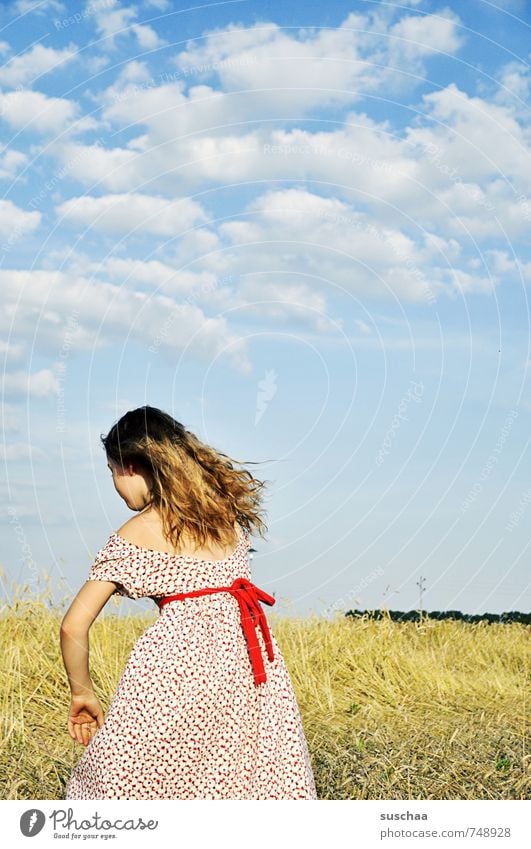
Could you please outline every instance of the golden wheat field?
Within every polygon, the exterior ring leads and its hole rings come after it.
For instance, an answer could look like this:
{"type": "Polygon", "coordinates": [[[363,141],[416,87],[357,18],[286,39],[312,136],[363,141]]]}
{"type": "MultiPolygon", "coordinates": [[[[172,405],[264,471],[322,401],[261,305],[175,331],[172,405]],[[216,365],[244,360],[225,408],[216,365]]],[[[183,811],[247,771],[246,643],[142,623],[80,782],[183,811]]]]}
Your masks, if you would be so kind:
{"type": "MultiPolygon", "coordinates": [[[[267,618],[282,650],[295,689],[310,750],[319,799],[525,799],[530,797],[529,754],[529,627],[519,624],[468,624],[452,621],[396,624],[388,618],[378,621],[337,616],[335,620],[285,618],[270,612],[267,618]]],[[[0,618],[1,650],[1,799],[62,799],[68,774],[85,749],[70,738],[66,726],[69,690],[59,647],[59,625],[72,597],[54,605],[49,585],[37,596],[30,596],[24,587],[9,590],[9,603],[3,603],[0,618]]],[[[97,694],[106,710],[135,640],[156,617],[157,613],[117,615],[123,600],[113,596],[90,630],[91,672],[97,694]]]]}

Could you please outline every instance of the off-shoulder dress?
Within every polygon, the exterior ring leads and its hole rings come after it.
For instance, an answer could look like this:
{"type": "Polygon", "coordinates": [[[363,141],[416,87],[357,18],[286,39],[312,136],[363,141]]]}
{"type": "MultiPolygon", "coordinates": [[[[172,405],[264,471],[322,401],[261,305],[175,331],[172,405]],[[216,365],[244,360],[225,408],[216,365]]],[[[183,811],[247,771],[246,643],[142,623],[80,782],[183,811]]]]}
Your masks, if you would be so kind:
{"type": "Polygon", "coordinates": [[[134,599],[149,597],[154,600],[207,588],[238,586],[238,580],[243,578],[242,591],[234,594],[225,591],[173,600],[161,607],[158,618],[136,640],[119,681],[103,723],[83,751],[68,780],[64,799],[251,799],[317,799],[308,746],[290,676],[273,632],[268,628],[270,646],[244,602],[252,590],[248,550],[251,546],[249,530],[239,525],[240,539],[232,555],[223,560],[209,561],[140,547],[113,533],[97,554],[87,579],[116,582],[116,593],[134,599]],[[253,659],[242,619],[246,614],[258,642],[253,659]],[[257,684],[257,649],[263,658],[264,679],[257,684]]]}

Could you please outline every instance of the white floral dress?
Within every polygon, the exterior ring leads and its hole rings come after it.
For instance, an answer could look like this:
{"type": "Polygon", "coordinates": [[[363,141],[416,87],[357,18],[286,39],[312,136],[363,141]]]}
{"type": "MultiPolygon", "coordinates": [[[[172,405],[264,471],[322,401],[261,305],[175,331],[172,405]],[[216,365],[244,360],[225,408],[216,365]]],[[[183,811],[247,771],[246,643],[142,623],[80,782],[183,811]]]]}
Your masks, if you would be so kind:
{"type": "MultiPolygon", "coordinates": [[[[90,740],[68,780],[65,799],[317,799],[308,748],[291,679],[273,633],[269,650],[260,627],[255,630],[267,680],[257,683],[238,600],[233,594],[224,591],[172,601],[161,607],[159,616],[135,642],[103,723],[90,740]]],[[[230,558],[211,562],[140,547],[113,533],[96,556],[87,580],[114,581],[118,586],[115,592],[134,599],[145,597],[159,598],[211,587],[230,586],[239,577],[250,583],[248,551],[251,544],[249,532],[241,526],[239,543],[230,558]]]]}

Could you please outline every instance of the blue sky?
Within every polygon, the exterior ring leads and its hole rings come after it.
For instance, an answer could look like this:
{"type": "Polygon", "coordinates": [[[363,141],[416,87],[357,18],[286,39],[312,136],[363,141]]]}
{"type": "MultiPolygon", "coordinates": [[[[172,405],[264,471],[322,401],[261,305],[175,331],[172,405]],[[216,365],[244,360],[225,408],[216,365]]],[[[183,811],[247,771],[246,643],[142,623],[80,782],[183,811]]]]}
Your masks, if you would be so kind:
{"type": "Polygon", "coordinates": [[[530,502],[529,306],[531,222],[529,4],[522,2],[283,3],[227,2],[186,10],[185,4],[156,0],[128,4],[107,0],[78,3],[18,1],[1,5],[0,151],[0,239],[4,544],[4,594],[10,596],[10,579],[38,589],[41,572],[51,575],[56,596],[77,592],[97,551],[130,514],[113,487],[99,438],[125,410],[147,403],[167,410],[201,438],[241,461],[268,483],[268,542],[255,536],[254,579],[279,600],[274,612],[329,615],[353,607],[416,608],[422,579],[424,608],[472,611],[529,610],[530,502]]]}

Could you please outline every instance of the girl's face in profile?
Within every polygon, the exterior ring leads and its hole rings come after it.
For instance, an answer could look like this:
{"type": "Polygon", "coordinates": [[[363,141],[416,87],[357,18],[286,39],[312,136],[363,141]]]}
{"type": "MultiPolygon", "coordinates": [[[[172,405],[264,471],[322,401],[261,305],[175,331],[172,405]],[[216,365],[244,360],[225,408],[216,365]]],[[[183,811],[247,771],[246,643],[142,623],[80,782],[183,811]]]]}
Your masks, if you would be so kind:
{"type": "Polygon", "coordinates": [[[107,457],[107,464],[112,473],[113,481],[116,490],[126,503],[130,509],[138,511],[143,509],[148,503],[150,499],[150,493],[144,477],[136,471],[131,463],[126,467],[117,464],[111,459],[107,457]]]}

